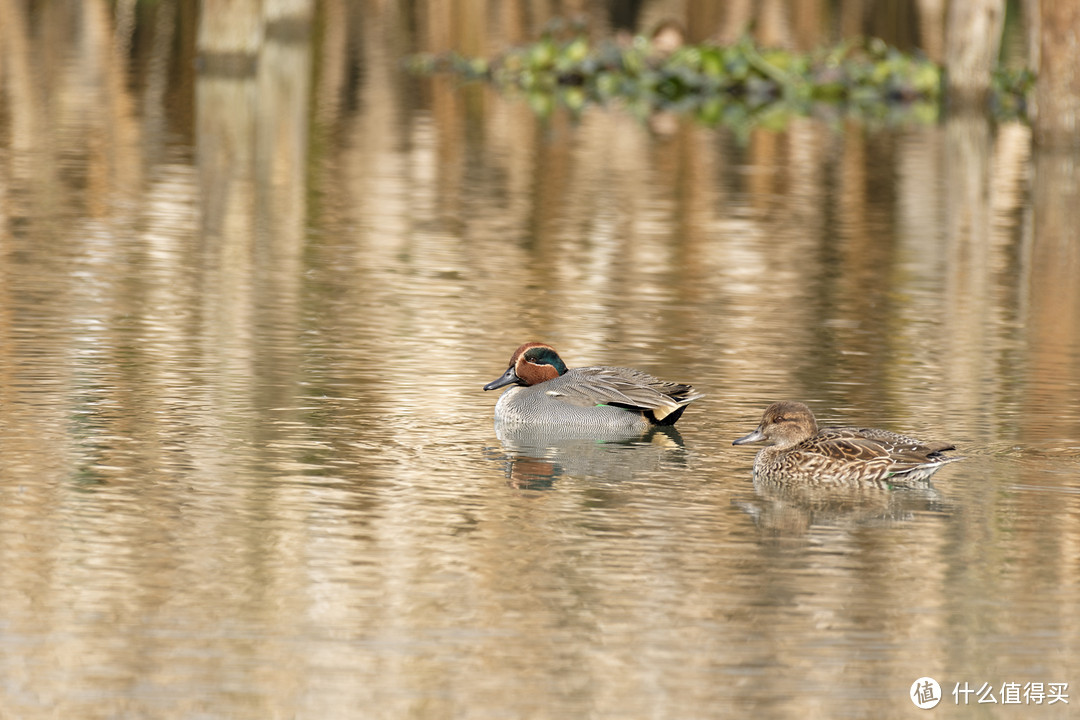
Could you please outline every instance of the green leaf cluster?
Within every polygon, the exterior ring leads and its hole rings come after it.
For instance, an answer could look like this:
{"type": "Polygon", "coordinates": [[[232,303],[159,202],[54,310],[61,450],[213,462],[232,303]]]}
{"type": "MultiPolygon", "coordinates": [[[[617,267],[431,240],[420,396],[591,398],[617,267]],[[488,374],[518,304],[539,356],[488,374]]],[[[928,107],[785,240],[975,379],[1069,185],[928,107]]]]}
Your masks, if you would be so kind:
{"type": "MultiPolygon", "coordinates": [[[[456,54],[417,56],[410,61],[415,72],[449,72],[468,80],[484,80],[504,90],[525,93],[534,109],[543,115],[562,105],[576,112],[589,103],[609,104],[617,102],[644,116],[663,111],[690,113],[706,124],[782,126],[792,116],[825,110],[887,123],[936,120],[941,98],[942,69],[921,55],[901,52],[879,40],[854,40],[808,53],[756,46],[747,36],[732,45],[684,45],[669,53],[660,52],[646,37],[592,43],[581,27],[568,32],[547,32],[533,44],[513,48],[490,60],[464,57],[456,54]]],[[[993,108],[998,117],[1022,117],[1033,78],[1028,73],[995,73],[993,108]]]]}

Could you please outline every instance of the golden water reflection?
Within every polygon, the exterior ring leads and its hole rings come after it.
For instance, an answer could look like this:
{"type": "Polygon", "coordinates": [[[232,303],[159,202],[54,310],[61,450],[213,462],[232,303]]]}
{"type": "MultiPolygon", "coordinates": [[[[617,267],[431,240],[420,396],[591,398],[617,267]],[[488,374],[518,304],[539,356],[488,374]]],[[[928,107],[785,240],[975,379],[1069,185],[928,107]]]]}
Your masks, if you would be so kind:
{"type": "MultiPolygon", "coordinates": [[[[1080,682],[1078,320],[1075,157],[1033,152],[1027,128],[960,116],[938,126],[885,129],[808,118],[741,138],[676,117],[644,124],[613,107],[538,121],[526,104],[483,88],[403,76],[398,59],[408,50],[526,37],[555,11],[544,5],[525,17],[440,4],[295,3],[238,38],[187,3],[135,4],[130,37],[120,31],[127,3],[32,4],[0,0],[0,214],[0,640],[0,709],[16,717],[384,717],[515,716],[706,717],[731,712],[775,717],[906,716],[910,682],[926,674],[953,683],[1080,682]],[[671,433],[625,442],[587,443],[500,437],[490,421],[494,398],[480,390],[525,339],[551,341],[571,365],[621,364],[692,382],[705,392],[671,433]],[[943,470],[926,493],[842,493],[754,486],[751,452],[729,445],[772,399],[803,398],[827,421],[864,422],[955,441],[968,460],[943,470]]],[[[1039,717],[1064,717],[1066,706],[1039,707],[1039,717]]]]}

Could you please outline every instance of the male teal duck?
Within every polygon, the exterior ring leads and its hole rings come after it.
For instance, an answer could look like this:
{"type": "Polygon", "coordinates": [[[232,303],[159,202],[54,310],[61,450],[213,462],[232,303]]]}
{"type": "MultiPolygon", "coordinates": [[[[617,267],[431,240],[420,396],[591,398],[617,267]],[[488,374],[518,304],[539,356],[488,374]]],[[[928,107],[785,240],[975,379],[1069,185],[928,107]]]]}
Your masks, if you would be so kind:
{"type": "Polygon", "coordinates": [[[484,391],[514,385],[503,393],[495,407],[496,422],[544,425],[554,425],[611,430],[643,431],[652,425],[674,425],[688,404],[703,396],[690,385],[661,380],[643,372],[629,368],[598,366],[569,369],[552,346],[530,341],[518,347],[511,357],[508,369],[501,377],[484,386],[484,391]]]}
{"type": "Polygon", "coordinates": [[[956,449],[952,444],[945,442],[925,442],[887,430],[851,427],[819,427],[810,408],[801,402],[784,401],[771,404],[765,411],[758,427],[751,433],[734,441],[734,445],[769,441],[773,444],[759,450],[754,463],[754,475],[760,478],[779,482],[792,481],[812,483],[892,486],[915,485],[926,482],[943,465],[964,458],[944,456],[943,452],[956,449]]]}

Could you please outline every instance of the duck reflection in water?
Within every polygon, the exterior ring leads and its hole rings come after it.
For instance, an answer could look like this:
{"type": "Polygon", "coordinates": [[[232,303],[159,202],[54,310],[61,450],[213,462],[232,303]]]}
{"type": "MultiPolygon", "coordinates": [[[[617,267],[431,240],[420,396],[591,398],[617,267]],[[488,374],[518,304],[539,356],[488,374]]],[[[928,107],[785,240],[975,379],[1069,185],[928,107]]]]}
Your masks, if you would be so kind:
{"type": "Polygon", "coordinates": [[[781,482],[755,477],[753,483],[755,497],[732,500],[732,504],[748,514],[758,528],[775,537],[801,537],[814,534],[826,528],[849,528],[871,526],[887,526],[910,521],[918,514],[949,515],[952,511],[951,505],[929,484],[919,487],[907,487],[897,490],[869,485],[813,484],[781,482]]]}
{"type": "Polygon", "coordinates": [[[560,426],[534,426],[497,423],[495,430],[504,451],[499,455],[505,462],[510,486],[522,489],[545,489],[553,487],[559,477],[594,477],[616,482],[627,481],[644,472],[686,467],[686,456],[681,435],[671,426],[656,427],[645,432],[586,429],[560,426]]]}

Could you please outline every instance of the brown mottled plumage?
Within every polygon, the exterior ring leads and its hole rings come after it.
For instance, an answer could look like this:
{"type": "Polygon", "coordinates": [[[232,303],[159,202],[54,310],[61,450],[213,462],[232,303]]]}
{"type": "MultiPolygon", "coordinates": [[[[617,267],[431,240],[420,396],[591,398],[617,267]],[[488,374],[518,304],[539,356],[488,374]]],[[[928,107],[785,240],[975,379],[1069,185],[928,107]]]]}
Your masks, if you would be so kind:
{"type": "Polygon", "coordinates": [[[849,427],[818,427],[812,411],[801,402],[784,401],[771,404],[765,411],[758,427],[751,433],[734,441],[735,445],[767,441],[773,443],[761,449],[755,459],[754,472],[756,476],[778,481],[896,485],[924,484],[942,465],[964,458],[944,456],[943,452],[956,449],[948,442],[925,442],[900,434],[880,429],[849,427]]]}
{"type": "Polygon", "coordinates": [[[601,366],[568,369],[555,350],[549,345],[534,342],[521,345],[512,355],[508,369],[500,378],[484,386],[485,391],[513,384],[500,398],[495,409],[496,421],[535,424],[555,424],[603,428],[646,428],[652,425],[673,425],[689,403],[702,396],[692,386],[658,379],[646,373],[628,368],[601,366]]]}

